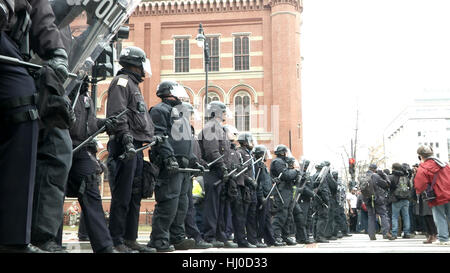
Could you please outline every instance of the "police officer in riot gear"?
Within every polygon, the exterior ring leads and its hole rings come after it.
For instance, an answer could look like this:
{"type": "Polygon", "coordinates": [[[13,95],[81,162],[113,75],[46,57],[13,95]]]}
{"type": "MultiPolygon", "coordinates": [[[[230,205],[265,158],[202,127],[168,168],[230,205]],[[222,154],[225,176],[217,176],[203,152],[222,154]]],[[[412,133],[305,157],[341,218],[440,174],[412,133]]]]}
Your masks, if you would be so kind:
{"type": "Polygon", "coordinates": [[[239,170],[232,174],[229,178],[222,191],[221,197],[225,199],[224,213],[224,221],[228,221],[230,218],[234,233],[234,239],[233,241],[237,243],[240,248],[254,248],[257,246],[248,242],[248,234],[246,230],[246,220],[245,209],[247,204],[244,199],[245,187],[245,183],[242,175],[237,178],[235,174],[244,167],[241,165],[242,159],[237,147],[237,143],[239,133],[235,127],[230,125],[224,125],[225,129],[229,140],[230,140],[230,147],[229,152],[226,156],[227,160],[227,166],[230,171],[235,169],[239,170]],[[231,211],[231,217],[228,215],[231,211]]]}
{"type": "MultiPolygon", "coordinates": [[[[30,237],[31,225],[37,227],[33,218],[37,215],[37,210],[32,211],[33,202],[39,203],[41,196],[32,196],[34,188],[39,190],[42,185],[35,180],[37,160],[38,134],[38,118],[35,95],[36,87],[33,79],[25,68],[0,62],[0,170],[0,207],[5,208],[0,215],[0,251],[11,252],[39,252],[40,250],[29,244],[30,242],[47,251],[53,251],[55,248],[47,247],[43,244],[55,238],[59,224],[58,220],[62,219],[63,181],[57,181],[53,188],[57,188],[62,194],[50,198],[52,203],[56,198],[58,202],[57,218],[46,219],[56,224],[56,228],[49,223],[50,229],[44,227],[46,220],[41,227],[41,233],[45,233],[41,241],[33,241],[30,237]]],[[[53,80],[62,84],[68,76],[67,63],[67,55],[59,32],[54,23],[54,15],[48,1],[26,0],[1,0],[0,5],[0,55],[11,57],[27,61],[30,57],[30,49],[45,61],[49,68],[45,71],[54,76],[53,80]]],[[[47,213],[53,216],[51,208],[47,213]]]]}
{"type": "MultiPolygon", "coordinates": [[[[338,205],[337,200],[337,186],[338,188],[337,182],[329,171],[325,179],[327,184],[330,191],[330,199],[328,213],[328,219],[326,231],[326,239],[331,240],[337,240],[337,221],[336,221],[338,205]]],[[[330,163],[328,161],[324,161],[324,166],[330,166],[330,163]]]]}
{"type": "Polygon", "coordinates": [[[339,173],[336,171],[332,171],[332,175],[335,181],[337,181],[337,205],[338,203],[336,219],[337,237],[339,238],[346,237],[350,237],[349,230],[349,226],[347,220],[346,214],[345,214],[346,192],[346,187],[342,180],[339,177],[339,173]]]}
{"type": "Polygon", "coordinates": [[[256,174],[251,152],[253,148],[254,143],[252,134],[248,133],[241,133],[238,137],[238,141],[240,145],[237,150],[239,154],[241,159],[241,163],[247,162],[250,158],[251,159],[248,164],[248,168],[238,179],[244,182],[243,192],[244,200],[244,215],[246,222],[247,239],[249,243],[257,246],[258,247],[267,247],[267,245],[259,242],[257,236],[257,221],[256,217],[257,207],[257,198],[256,193],[257,183],[255,179],[256,178],[256,174]]]}
{"type": "Polygon", "coordinates": [[[225,232],[223,213],[225,206],[224,200],[221,196],[223,189],[229,178],[229,167],[226,162],[230,162],[225,156],[230,153],[230,142],[223,125],[226,119],[227,109],[226,105],[218,101],[213,101],[207,105],[206,118],[210,119],[205,125],[199,136],[200,145],[202,150],[203,158],[206,162],[211,162],[218,159],[210,168],[210,172],[204,174],[205,195],[203,217],[204,237],[205,241],[212,243],[214,247],[221,247],[234,248],[239,245],[228,241],[225,232]],[[224,154],[223,158],[217,159],[224,154]]]}
{"type": "Polygon", "coordinates": [[[314,238],[316,242],[321,243],[326,243],[330,242],[326,239],[326,229],[328,221],[329,213],[330,194],[330,190],[328,186],[327,179],[321,180],[319,176],[320,171],[326,166],[323,162],[316,167],[317,172],[312,176],[312,180],[314,192],[313,207],[315,211],[314,226],[314,238]]]}
{"type": "MultiPolygon", "coordinates": [[[[99,190],[100,175],[103,171],[99,161],[96,159],[97,148],[96,141],[81,148],[73,154],[72,166],[69,175],[69,179],[66,191],[66,196],[71,197],[77,197],[82,209],[84,221],[88,236],[94,253],[111,253],[115,252],[110,234],[106,222],[102,205],[102,201],[99,190]]],[[[76,147],[91,135],[105,125],[107,131],[114,131],[116,123],[115,117],[107,119],[96,118],[91,97],[88,94],[88,86],[86,80],[81,86],[78,100],[74,102],[74,109],[77,121],[70,129],[73,147],[76,147]]]]}
{"type": "Polygon", "coordinates": [[[257,194],[257,219],[258,223],[257,228],[257,237],[258,243],[262,244],[263,243],[268,246],[282,246],[282,244],[275,241],[271,218],[272,203],[273,203],[271,196],[268,196],[272,187],[272,180],[265,164],[267,157],[268,152],[266,147],[263,145],[258,145],[254,147],[253,152],[256,161],[257,160],[262,157],[264,161],[261,161],[255,164],[255,168],[257,183],[256,196],[257,194]]]}
{"type": "MultiPolygon", "coordinates": [[[[310,209],[311,204],[311,199],[314,195],[312,187],[311,179],[310,174],[307,170],[310,163],[310,160],[304,160],[302,174],[300,183],[301,191],[299,198],[297,202],[296,206],[299,206],[298,213],[299,211],[298,219],[296,227],[296,242],[300,244],[308,244],[313,243],[309,239],[307,228],[307,220],[310,209]]],[[[294,217],[295,220],[298,217],[294,217]]]]}
{"type": "Polygon", "coordinates": [[[179,171],[180,168],[189,168],[193,155],[193,146],[195,140],[192,135],[190,122],[188,117],[181,115],[182,109],[181,105],[183,100],[189,98],[184,88],[176,82],[172,81],[163,81],[158,86],[156,94],[162,101],[158,104],[152,107],[149,112],[155,127],[155,134],[168,135],[168,140],[163,143],[158,147],[153,148],[150,155],[152,162],[160,166],[160,171],[155,188],[155,197],[156,203],[152,223],[152,231],[150,240],[148,246],[156,248],[158,252],[168,252],[176,250],[185,250],[195,247],[195,240],[186,238],[184,223],[189,206],[188,193],[191,184],[190,173],[184,173],[179,171]]]}
{"type": "Polygon", "coordinates": [[[108,144],[108,165],[112,198],[111,202],[109,228],[115,249],[120,252],[153,252],[157,250],[140,245],[136,241],[138,229],[142,184],[143,155],[142,151],[136,153],[136,149],[140,148],[145,143],[149,143],[153,141],[162,142],[161,136],[154,136],[153,124],[147,112],[147,107],[138,84],[144,80],[145,72],[150,73],[149,62],[144,51],[137,47],[127,47],[120,52],[119,62],[123,67],[112,80],[108,90],[108,102],[106,112],[108,118],[115,116],[127,109],[127,113],[117,119],[117,124],[115,130],[109,133],[110,137],[108,144]]]}
{"type": "MultiPolygon", "coordinates": [[[[204,249],[211,248],[213,244],[210,244],[204,241],[198,226],[196,222],[196,215],[197,211],[194,205],[193,190],[193,181],[187,184],[189,185],[188,192],[188,208],[184,222],[185,230],[187,237],[195,240],[194,249],[204,249]]],[[[191,158],[190,166],[196,168],[203,168],[204,170],[207,164],[202,158],[201,149],[197,139],[195,135],[195,130],[191,124],[191,130],[193,141],[193,152],[195,156],[191,158]]],[[[194,108],[190,103],[186,102],[182,102],[181,114],[189,120],[191,121],[194,114],[194,108]]]]}
{"type": "Polygon", "coordinates": [[[289,245],[294,245],[297,243],[289,237],[289,232],[287,229],[288,220],[290,211],[289,209],[293,200],[293,188],[298,174],[293,165],[295,159],[288,156],[288,148],[284,145],[280,144],[275,149],[276,158],[271,162],[270,171],[271,176],[275,179],[280,194],[275,194],[275,201],[276,213],[273,219],[273,225],[275,240],[279,243],[284,242],[289,245]]]}

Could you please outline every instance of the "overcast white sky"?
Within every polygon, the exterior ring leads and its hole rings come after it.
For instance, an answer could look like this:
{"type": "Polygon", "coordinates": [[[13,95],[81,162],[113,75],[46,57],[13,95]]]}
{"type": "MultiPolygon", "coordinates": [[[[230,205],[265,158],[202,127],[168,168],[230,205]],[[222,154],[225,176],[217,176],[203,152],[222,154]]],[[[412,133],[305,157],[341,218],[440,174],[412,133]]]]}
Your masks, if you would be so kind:
{"type": "Polygon", "coordinates": [[[335,167],[342,167],[341,153],[343,144],[350,153],[350,141],[355,135],[357,105],[359,109],[359,122],[358,141],[361,146],[357,152],[357,158],[362,159],[365,152],[363,148],[382,143],[382,135],[385,128],[413,98],[425,89],[450,89],[450,0],[303,0],[304,5],[301,44],[301,53],[304,58],[302,73],[304,140],[305,157],[314,160],[330,160],[335,167]]]}

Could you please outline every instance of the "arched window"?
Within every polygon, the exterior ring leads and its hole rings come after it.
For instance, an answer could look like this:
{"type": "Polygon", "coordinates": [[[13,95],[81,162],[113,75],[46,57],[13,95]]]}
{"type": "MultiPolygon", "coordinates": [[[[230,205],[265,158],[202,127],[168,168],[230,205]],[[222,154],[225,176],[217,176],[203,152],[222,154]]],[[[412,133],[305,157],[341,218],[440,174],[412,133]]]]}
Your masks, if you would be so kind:
{"type": "Polygon", "coordinates": [[[250,96],[247,92],[243,91],[241,91],[236,94],[234,99],[235,117],[235,127],[240,131],[250,131],[250,107],[251,109],[250,100],[250,96]]]}

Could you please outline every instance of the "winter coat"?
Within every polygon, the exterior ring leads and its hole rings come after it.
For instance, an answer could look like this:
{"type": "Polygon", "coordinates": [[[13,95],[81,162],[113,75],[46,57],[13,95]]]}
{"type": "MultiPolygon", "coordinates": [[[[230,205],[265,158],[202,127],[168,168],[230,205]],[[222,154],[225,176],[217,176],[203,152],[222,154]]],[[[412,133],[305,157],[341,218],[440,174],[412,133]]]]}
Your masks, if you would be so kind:
{"type": "Polygon", "coordinates": [[[439,160],[431,158],[420,164],[414,179],[414,184],[417,194],[423,193],[427,187],[427,186],[432,184],[433,178],[436,173],[438,173],[435,185],[434,184],[433,189],[436,195],[436,199],[427,203],[431,207],[437,206],[448,203],[450,200],[450,166],[442,163],[439,160]]]}
{"type": "MultiPolygon", "coordinates": [[[[404,199],[408,199],[410,198],[405,198],[401,199],[401,198],[395,196],[394,193],[398,186],[399,181],[401,176],[407,176],[407,173],[403,171],[393,170],[391,175],[388,175],[388,176],[390,183],[390,190],[389,194],[390,200],[393,204],[394,203],[404,199]]],[[[410,183],[409,178],[408,180],[409,182],[407,183],[410,183]]],[[[411,188],[411,185],[408,186],[411,188]]]]}

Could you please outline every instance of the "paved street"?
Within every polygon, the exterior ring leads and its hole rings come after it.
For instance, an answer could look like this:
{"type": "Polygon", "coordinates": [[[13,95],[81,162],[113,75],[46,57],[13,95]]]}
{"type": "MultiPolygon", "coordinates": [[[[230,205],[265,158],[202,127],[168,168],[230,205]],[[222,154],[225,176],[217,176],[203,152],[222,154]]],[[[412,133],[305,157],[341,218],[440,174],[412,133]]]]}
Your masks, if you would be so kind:
{"type": "MultiPolygon", "coordinates": [[[[370,241],[368,235],[364,234],[353,234],[353,237],[347,237],[326,243],[306,245],[302,245],[279,247],[275,247],[256,249],[236,248],[238,249],[222,249],[214,248],[201,250],[176,251],[172,253],[450,253],[450,246],[441,246],[433,244],[423,244],[422,242],[426,237],[422,235],[417,235],[412,239],[399,239],[392,241],[382,239],[382,235],[377,235],[377,241],[370,241]]],[[[75,231],[70,233],[65,233],[63,243],[67,248],[70,253],[92,253],[89,242],[78,242],[75,231]]],[[[148,243],[149,233],[140,233],[138,240],[140,243],[144,244],[148,243]]]]}

